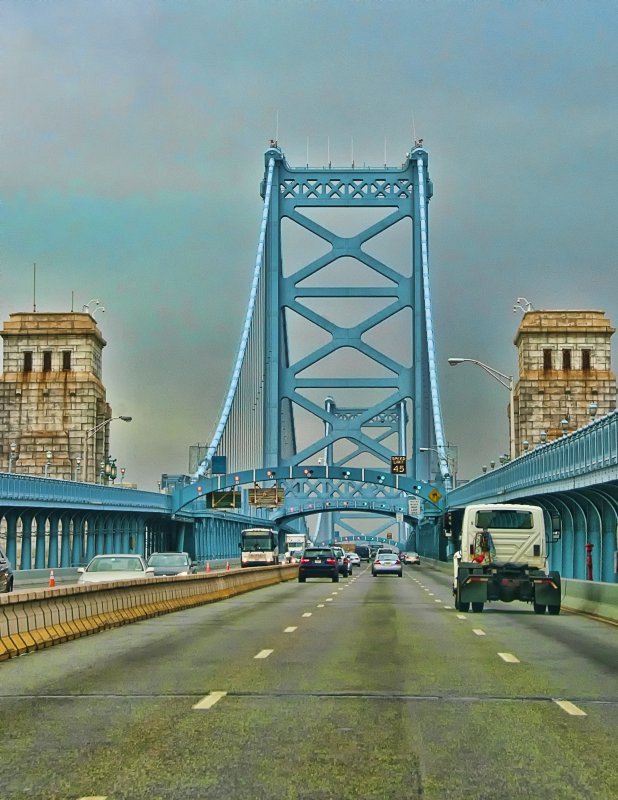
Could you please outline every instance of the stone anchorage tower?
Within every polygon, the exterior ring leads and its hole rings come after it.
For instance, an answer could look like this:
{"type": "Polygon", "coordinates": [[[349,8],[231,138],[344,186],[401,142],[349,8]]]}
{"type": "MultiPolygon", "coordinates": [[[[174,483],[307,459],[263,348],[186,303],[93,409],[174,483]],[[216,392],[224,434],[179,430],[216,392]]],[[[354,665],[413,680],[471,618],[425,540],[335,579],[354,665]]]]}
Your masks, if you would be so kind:
{"type": "Polygon", "coordinates": [[[53,313],[11,313],[0,334],[3,340],[3,372],[0,383],[0,470],[67,480],[97,481],[101,462],[107,460],[109,449],[109,425],[104,423],[111,418],[111,409],[106,400],[106,391],[101,379],[102,351],[106,343],[93,317],[88,313],[69,312],[53,313]]]}
{"type": "Polygon", "coordinates": [[[533,310],[525,313],[514,340],[518,353],[519,378],[514,391],[516,456],[544,441],[551,441],[588,423],[596,416],[604,415],[616,409],[616,378],[611,369],[611,337],[615,331],[603,311],[589,310],[533,310]]]}

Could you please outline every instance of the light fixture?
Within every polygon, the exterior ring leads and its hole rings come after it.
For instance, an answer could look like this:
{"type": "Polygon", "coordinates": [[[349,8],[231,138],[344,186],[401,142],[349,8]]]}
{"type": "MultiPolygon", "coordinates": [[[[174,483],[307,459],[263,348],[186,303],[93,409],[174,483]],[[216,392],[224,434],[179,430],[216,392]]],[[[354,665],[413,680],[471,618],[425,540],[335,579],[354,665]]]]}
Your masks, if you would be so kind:
{"type": "Polygon", "coordinates": [[[598,410],[598,405],[596,401],[591,401],[588,407],[588,412],[591,418],[591,422],[595,418],[598,410]]]}
{"type": "Polygon", "coordinates": [[[483,465],[482,468],[482,472],[485,473],[487,472],[487,465],[483,465]]]}
{"type": "Polygon", "coordinates": [[[541,430],[543,431],[540,431],[539,437],[542,443],[545,443],[547,439],[547,433],[545,430],[541,430]]]}
{"type": "Polygon", "coordinates": [[[568,418],[563,418],[560,422],[560,425],[564,436],[568,432],[569,422],[568,418]]]}
{"type": "Polygon", "coordinates": [[[528,451],[529,447],[529,442],[528,440],[524,440],[522,443],[522,446],[524,451],[528,451]]]}
{"type": "Polygon", "coordinates": [[[491,460],[490,463],[490,468],[493,469],[495,468],[495,463],[497,463],[493,460],[491,460]]]}

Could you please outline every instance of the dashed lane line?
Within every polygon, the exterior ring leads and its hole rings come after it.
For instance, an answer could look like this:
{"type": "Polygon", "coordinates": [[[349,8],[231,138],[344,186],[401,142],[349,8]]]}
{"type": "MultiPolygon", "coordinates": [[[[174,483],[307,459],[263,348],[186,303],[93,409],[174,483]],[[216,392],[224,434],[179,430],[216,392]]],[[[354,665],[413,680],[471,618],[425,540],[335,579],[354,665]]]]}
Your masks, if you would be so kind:
{"type": "Polygon", "coordinates": [[[308,618],[312,616],[312,613],[310,612],[305,612],[307,613],[303,613],[302,616],[304,618],[308,618]]]}
{"type": "Polygon", "coordinates": [[[331,596],[330,598],[326,598],[325,602],[332,602],[333,598],[331,596]]]}
{"type": "Polygon", "coordinates": [[[318,603],[317,608],[323,608],[325,607],[324,604],[319,604],[318,603]]]}
{"type": "Polygon", "coordinates": [[[487,634],[481,629],[473,629],[473,633],[478,636],[484,636],[487,634]]]}
{"type": "Polygon", "coordinates": [[[254,659],[264,659],[268,657],[274,652],[273,649],[263,649],[265,650],[261,650],[258,654],[254,656],[254,659]]]}
{"type": "Polygon", "coordinates": [[[284,633],[290,633],[295,631],[296,629],[297,631],[297,626],[289,626],[284,629],[284,633]]]}
{"type": "Polygon", "coordinates": [[[517,657],[510,653],[500,653],[499,651],[498,655],[502,660],[508,663],[520,663],[519,659],[517,657]]]}
{"type": "Polygon", "coordinates": [[[198,710],[204,710],[209,709],[217,703],[221,698],[226,696],[227,692],[223,691],[212,691],[205,697],[196,704],[192,706],[193,709],[198,710]]]}
{"type": "Polygon", "coordinates": [[[466,615],[462,614],[456,614],[457,618],[461,620],[465,620],[467,619],[466,615]]]}
{"type": "Polygon", "coordinates": [[[587,716],[586,712],[585,712],[574,704],[569,701],[560,700],[554,699],[554,702],[568,714],[574,716],[587,716]]]}

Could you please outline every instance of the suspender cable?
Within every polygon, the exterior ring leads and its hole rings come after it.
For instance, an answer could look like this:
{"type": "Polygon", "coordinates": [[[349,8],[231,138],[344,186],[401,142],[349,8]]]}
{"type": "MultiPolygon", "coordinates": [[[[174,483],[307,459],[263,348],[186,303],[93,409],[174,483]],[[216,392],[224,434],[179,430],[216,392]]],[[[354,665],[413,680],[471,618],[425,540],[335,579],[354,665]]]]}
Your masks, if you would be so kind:
{"type": "Polygon", "coordinates": [[[226,399],[217,428],[204,458],[198,467],[193,477],[197,479],[206,474],[209,465],[222,437],[230,412],[238,384],[251,328],[262,267],[262,262],[266,233],[275,163],[275,159],[271,157],[268,163],[268,172],[260,234],[249,301],[235,365],[226,399]]]}
{"type": "Polygon", "coordinates": [[[419,212],[420,218],[421,250],[426,334],[428,353],[429,374],[436,447],[440,456],[439,461],[441,474],[446,486],[450,489],[450,480],[444,435],[435,359],[435,346],[431,307],[431,296],[429,278],[427,226],[424,173],[424,161],[419,157],[417,163],[419,190],[419,212]]]}

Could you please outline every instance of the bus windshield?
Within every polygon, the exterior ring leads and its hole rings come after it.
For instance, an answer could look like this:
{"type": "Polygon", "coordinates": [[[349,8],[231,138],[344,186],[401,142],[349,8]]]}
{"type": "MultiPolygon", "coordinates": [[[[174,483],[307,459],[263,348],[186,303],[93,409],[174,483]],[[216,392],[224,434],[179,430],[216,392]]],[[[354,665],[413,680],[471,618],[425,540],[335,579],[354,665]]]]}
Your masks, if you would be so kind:
{"type": "Polygon", "coordinates": [[[243,531],[241,537],[242,551],[261,551],[272,550],[274,546],[274,534],[270,531],[243,531]]]}

